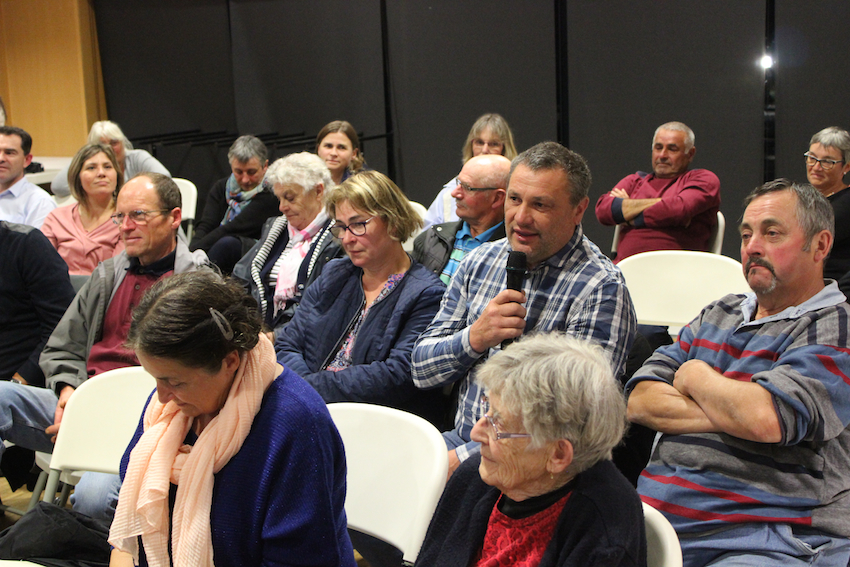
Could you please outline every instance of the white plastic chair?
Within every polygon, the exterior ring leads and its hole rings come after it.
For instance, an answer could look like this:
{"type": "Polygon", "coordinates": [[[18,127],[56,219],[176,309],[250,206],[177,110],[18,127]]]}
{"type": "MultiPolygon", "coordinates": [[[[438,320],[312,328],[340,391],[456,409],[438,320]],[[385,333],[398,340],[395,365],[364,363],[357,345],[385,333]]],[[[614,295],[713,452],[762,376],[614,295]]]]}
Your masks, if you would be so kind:
{"type": "Polygon", "coordinates": [[[198,192],[197,188],[194,183],[186,179],[180,178],[172,178],[180,190],[182,203],[181,209],[182,213],[182,220],[187,221],[187,240],[191,243],[194,222],[196,215],[198,192]]]}
{"type": "MultiPolygon", "coordinates": [[[[37,460],[47,457],[49,461],[49,470],[43,500],[53,501],[60,479],[68,485],[75,484],[82,472],[87,471],[118,474],[121,459],[137,427],[146,401],[156,385],[154,380],[141,366],[117,369],[92,377],[78,387],[67,403],[53,453],[49,455],[38,453],[37,460]]],[[[70,487],[62,493],[60,504],[64,506],[70,487]]]]}
{"type": "Polygon", "coordinates": [[[67,205],[70,205],[77,202],[73,195],[69,193],[69,194],[63,197],[55,195],[52,195],[52,197],[58,208],[59,207],[67,205]]]}
{"type": "Polygon", "coordinates": [[[624,259],[617,264],[625,279],[640,324],[669,326],[671,335],[694,319],[705,306],[729,293],[741,293],[751,291],[744,276],[741,263],[726,256],[704,252],[666,250],[640,253],[624,259]]]}
{"type": "MultiPolygon", "coordinates": [[[[724,240],[725,226],[725,218],[721,211],[717,211],[717,222],[711,232],[709,240],[709,251],[714,254],[722,254],[722,245],[724,240]]],[[[621,235],[621,231],[622,225],[618,224],[615,226],[611,249],[611,253],[616,253],[621,235]]]]}
{"type": "Polygon", "coordinates": [[[647,567],[682,567],[683,559],[680,544],[675,530],[663,514],[648,504],[643,503],[643,507],[647,545],[647,567]]]}
{"type": "Polygon", "coordinates": [[[717,223],[713,228],[710,236],[709,247],[709,251],[714,254],[721,254],[726,224],[724,215],[718,209],[717,216],[717,223]]]}
{"type": "Polygon", "coordinates": [[[432,425],[418,416],[396,409],[364,403],[331,403],[328,408],[344,443],[347,462],[347,493],[345,507],[349,527],[393,545],[401,551],[406,562],[414,563],[420,549],[432,516],[445,485],[448,469],[447,449],[440,432],[432,425]]]}
{"type": "MultiPolygon", "coordinates": [[[[422,231],[421,229],[417,229],[403,244],[404,250],[409,253],[413,251],[413,244],[415,239],[422,231]]],[[[427,209],[421,204],[410,200],[410,204],[423,220],[424,221],[425,216],[427,213],[427,209]]]]}

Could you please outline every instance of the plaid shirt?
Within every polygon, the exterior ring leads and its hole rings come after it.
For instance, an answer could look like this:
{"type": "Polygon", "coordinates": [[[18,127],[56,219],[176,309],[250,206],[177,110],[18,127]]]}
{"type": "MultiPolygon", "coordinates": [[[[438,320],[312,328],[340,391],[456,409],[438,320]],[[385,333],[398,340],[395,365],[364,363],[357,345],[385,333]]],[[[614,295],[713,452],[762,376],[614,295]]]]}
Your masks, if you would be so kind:
{"type": "MultiPolygon", "coordinates": [[[[531,270],[524,282],[527,314],[525,334],[558,330],[579,338],[590,339],[601,345],[612,359],[612,368],[617,376],[622,374],[636,328],[636,320],[630,297],[620,272],[600,250],[584,236],[580,225],[566,246],[531,270]]],[[[506,263],[510,248],[507,238],[481,246],[467,255],[461,263],[443,297],[440,309],[434,319],[418,340],[412,355],[412,372],[415,385],[423,389],[438,388],[461,380],[455,423],[456,430],[463,439],[469,441],[472,427],[483,414],[480,407],[481,388],[470,379],[474,367],[499,351],[499,347],[491,348],[488,353],[479,353],[472,349],[469,340],[469,327],[480,315],[491,300],[506,287],[506,263]]],[[[457,448],[457,454],[461,461],[478,450],[478,443],[469,443],[457,448]]]]}

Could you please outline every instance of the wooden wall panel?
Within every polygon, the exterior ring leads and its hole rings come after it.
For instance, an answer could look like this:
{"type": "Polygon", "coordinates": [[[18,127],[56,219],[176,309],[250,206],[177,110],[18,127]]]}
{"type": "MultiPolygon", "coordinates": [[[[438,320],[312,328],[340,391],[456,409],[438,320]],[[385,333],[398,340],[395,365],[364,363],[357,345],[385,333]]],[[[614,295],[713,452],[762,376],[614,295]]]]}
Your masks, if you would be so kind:
{"type": "Polygon", "coordinates": [[[38,155],[72,155],[84,143],[91,123],[105,115],[95,36],[91,8],[88,0],[0,0],[0,11],[8,97],[4,97],[12,123],[30,132],[34,139],[33,152],[38,155]]]}

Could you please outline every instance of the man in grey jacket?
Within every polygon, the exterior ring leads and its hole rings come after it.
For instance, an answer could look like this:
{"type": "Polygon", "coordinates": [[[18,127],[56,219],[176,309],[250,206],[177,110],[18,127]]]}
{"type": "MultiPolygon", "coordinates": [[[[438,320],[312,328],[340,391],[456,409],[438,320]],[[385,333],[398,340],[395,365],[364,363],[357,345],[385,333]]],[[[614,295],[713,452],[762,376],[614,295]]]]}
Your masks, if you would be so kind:
{"type": "Polygon", "coordinates": [[[505,238],[504,219],[505,190],[510,172],[511,161],[500,155],[479,155],[468,160],[457,177],[458,185],[451,193],[457,204],[457,215],[461,220],[430,226],[414,240],[413,258],[433,271],[447,285],[464,255],[486,242],[505,238]]]}
{"type": "MultiPolygon", "coordinates": [[[[180,191],[170,177],[161,174],[145,173],[135,177],[123,186],[118,196],[113,221],[120,225],[124,251],[98,265],[88,282],[80,290],[48,340],[39,362],[46,378],[47,388],[30,387],[10,382],[0,382],[0,441],[9,440],[18,445],[38,451],[52,452],[51,438],[58,432],[65,405],[76,388],[91,376],[116,368],[138,365],[135,354],[123,347],[129,327],[132,310],[146,290],[163,277],[176,273],[193,271],[207,264],[206,255],[201,251],[190,253],[185,243],[176,238],[182,217],[180,191]]],[[[0,456],[4,447],[0,442],[0,456]]]]}

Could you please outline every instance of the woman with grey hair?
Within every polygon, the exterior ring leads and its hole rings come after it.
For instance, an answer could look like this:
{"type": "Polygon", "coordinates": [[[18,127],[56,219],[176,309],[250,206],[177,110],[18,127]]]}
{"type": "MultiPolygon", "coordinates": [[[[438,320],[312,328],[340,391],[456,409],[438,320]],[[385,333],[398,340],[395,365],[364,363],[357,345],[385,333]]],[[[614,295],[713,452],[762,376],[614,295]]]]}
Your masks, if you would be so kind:
{"type": "MultiPolygon", "coordinates": [[[[140,149],[134,149],[132,144],[116,122],[105,120],[93,123],[88,138],[88,144],[100,144],[108,146],[112,149],[120,166],[125,180],[131,179],[138,174],[144,172],[160,173],[172,177],[167,168],[148,152],[140,149]]],[[[68,178],[70,164],[58,173],[51,183],[51,192],[58,197],[67,197],[70,193],[68,178]]]]}
{"type": "Polygon", "coordinates": [[[483,400],[487,412],[472,429],[472,439],[481,443],[480,453],[464,462],[452,476],[439,503],[419,555],[416,565],[467,566],[472,564],[562,566],[646,566],[646,544],[641,503],[634,489],[610,461],[612,449],[620,442],[626,426],[624,397],[600,346],[557,333],[533,335],[515,343],[482,365],[475,378],[488,393],[483,400]]]}
{"type": "Polygon", "coordinates": [[[850,170],[850,132],[831,125],[814,135],[810,142],[809,151],[804,154],[808,181],[822,194],[828,199],[835,213],[835,229],[833,246],[824,268],[824,277],[838,280],[841,291],[850,298],[850,191],[846,191],[848,185],[843,179],[850,170]]]}
{"type": "Polygon", "coordinates": [[[334,186],[330,172],[321,157],[308,152],[289,155],[274,162],[266,174],[266,181],[273,186],[275,196],[279,201],[279,209],[283,216],[270,218],[264,224],[261,237],[253,247],[234,267],[233,275],[244,282],[251,294],[257,301],[266,326],[276,332],[283,328],[292,317],[305,289],[320,275],[325,264],[344,255],[342,247],[329,231],[333,223],[324,210],[323,198],[334,186]]]}

